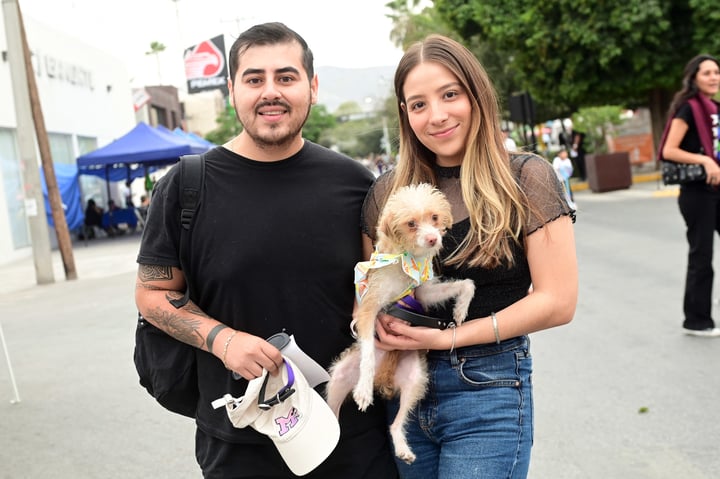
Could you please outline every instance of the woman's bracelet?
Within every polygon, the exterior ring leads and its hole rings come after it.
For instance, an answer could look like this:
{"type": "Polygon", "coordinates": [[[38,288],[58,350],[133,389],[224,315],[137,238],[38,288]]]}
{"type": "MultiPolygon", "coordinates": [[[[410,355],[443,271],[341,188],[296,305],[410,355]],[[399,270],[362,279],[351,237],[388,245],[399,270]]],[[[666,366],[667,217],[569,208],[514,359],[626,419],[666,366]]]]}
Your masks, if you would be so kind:
{"type": "Polygon", "coordinates": [[[222,359],[223,365],[227,368],[225,369],[229,369],[226,363],[226,357],[228,349],[228,347],[231,341],[237,332],[237,330],[235,330],[229,335],[224,344],[224,346],[222,355],[222,359]]]}
{"type": "Polygon", "coordinates": [[[492,324],[495,340],[496,344],[498,344],[502,341],[500,339],[498,327],[496,314],[495,312],[491,312],[492,324]]]}
{"type": "Polygon", "coordinates": [[[455,324],[456,323],[450,323],[449,328],[453,329],[452,330],[452,338],[451,347],[449,351],[450,354],[454,351],[456,339],[456,332],[457,328],[455,324]]]}

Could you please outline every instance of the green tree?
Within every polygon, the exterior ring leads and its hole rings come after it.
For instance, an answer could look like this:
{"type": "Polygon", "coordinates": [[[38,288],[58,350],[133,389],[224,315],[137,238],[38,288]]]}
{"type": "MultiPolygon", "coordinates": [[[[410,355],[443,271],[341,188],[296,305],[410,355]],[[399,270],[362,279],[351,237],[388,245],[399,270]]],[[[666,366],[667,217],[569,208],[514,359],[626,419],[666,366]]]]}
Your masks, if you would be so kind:
{"type": "Polygon", "coordinates": [[[162,84],[162,80],[159,54],[166,50],[166,47],[162,42],[152,41],[150,45],[150,50],[144,53],[147,55],[155,55],[158,75],[158,80],[159,84],[162,84]]]}
{"type": "Polygon", "coordinates": [[[468,43],[477,41],[503,54],[508,70],[514,72],[517,84],[532,94],[539,105],[561,107],[568,115],[582,106],[604,105],[610,99],[613,103],[632,107],[649,106],[657,143],[672,93],[679,88],[683,65],[694,55],[701,52],[716,52],[720,50],[720,14],[715,0],[690,0],[683,2],[667,0],[549,0],[542,2],[530,2],[518,0],[435,0],[432,5],[440,19],[468,43]]]}
{"type": "Polygon", "coordinates": [[[335,117],[342,120],[342,121],[346,121],[362,114],[363,111],[359,104],[355,101],[346,101],[339,105],[334,113],[335,117]]]}
{"type": "MultiPolygon", "coordinates": [[[[324,105],[316,105],[312,107],[308,120],[303,129],[303,136],[309,140],[330,147],[330,144],[323,140],[323,135],[325,131],[332,129],[335,125],[335,118],[328,113],[324,105]]],[[[225,110],[216,119],[218,127],[205,135],[205,139],[216,144],[224,144],[242,131],[242,126],[237,119],[234,108],[227,101],[225,110]]]]}
{"type": "Polygon", "coordinates": [[[404,50],[411,44],[422,39],[430,33],[442,34],[460,40],[459,36],[452,26],[447,24],[439,14],[437,9],[430,7],[420,8],[421,0],[392,0],[385,5],[394,12],[387,15],[393,21],[393,28],[389,36],[393,42],[404,50]]]}
{"type": "Polygon", "coordinates": [[[605,106],[587,107],[581,108],[576,112],[572,116],[573,125],[580,131],[585,132],[586,136],[585,143],[587,152],[599,154],[607,153],[607,136],[613,132],[613,125],[621,125],[622,121],[621,115],[623,110],[620,106],[612,105],[603,105],[605,106]]]}
{"type": "MultiPolygon", "coordinates": [[[[386,5],[394,11],[387,16],[393,21],[394,28],[391,32],[391,40],[404,50],[411,44],[422,39],[432,33],[442,34],[452,38],[466,45],[475,55],[480,60],[488,74],[492,79],[497,92],[500,104],[505,106],[504,117],[508,117],[507,104],[511,95],[520,91],[516,73],[510,67],[507,59],[510,55],[502,46],[481,41],[477,35],[473,37],[464,37],[463,32],[454,30],[452,25],[442,16],[439,8],[425,7],[419,10],[420,0],[394,0],[386,5]]],[[[541,104],[536,107],[539,114],[548,118],[555,118],[556,109],[549,111],[541,104]]]]}
{"type": "Polygon", "coordinates": [[[311,141],[327,147],[333,146],[322,136],[325,131],[333,128],[336,122],[334,116],[329,113],[324,105],[314,105],[311,109],[309,117],[303,128],[303,136],[307,139],[311,141]]]}
{"type": "Polygon", "coordinates": [[[234,108],[230,105],[229,101],[226,101],[226,106],[224,111],[216,118],[217,128],[216,128],[205,135],[205,139],[219,145],[224,144],[242,131],[242,125],[238,122],[234,108]]]}

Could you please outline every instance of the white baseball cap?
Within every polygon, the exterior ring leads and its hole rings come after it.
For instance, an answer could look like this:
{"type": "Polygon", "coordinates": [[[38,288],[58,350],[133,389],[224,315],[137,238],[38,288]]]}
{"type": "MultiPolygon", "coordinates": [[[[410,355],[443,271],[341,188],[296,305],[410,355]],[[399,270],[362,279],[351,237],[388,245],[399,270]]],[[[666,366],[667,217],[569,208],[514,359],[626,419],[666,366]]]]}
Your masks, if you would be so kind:
{"type": "Polygon", "coordinates": [[[265,369],[261,376],[249,382],[244,396],[236,399],[229,395],[212,402],[215,408],[225,406],[229,419],[236,428],[243,428],[249,425],[272,440],[286,464],[295,475],[301,476],[310,472],[323,462],[334,450],[339,440],[340,428],[336,417],[325,401],[308,383],[301,371],[289,358],[284,356],[284,366],[279,374],[272,376],[265,369]]]}
{"type": "Polygon", "coordinates": [[[283,332],[274,335],[266,340],[277,347],[285,357],[290,358],[294,364],[298,366],[303,375],[311,387],[315,387],[319,384],[330,381],[330,376],[328,372],[300,348],[295,340],[294,335],[283,332]]]}

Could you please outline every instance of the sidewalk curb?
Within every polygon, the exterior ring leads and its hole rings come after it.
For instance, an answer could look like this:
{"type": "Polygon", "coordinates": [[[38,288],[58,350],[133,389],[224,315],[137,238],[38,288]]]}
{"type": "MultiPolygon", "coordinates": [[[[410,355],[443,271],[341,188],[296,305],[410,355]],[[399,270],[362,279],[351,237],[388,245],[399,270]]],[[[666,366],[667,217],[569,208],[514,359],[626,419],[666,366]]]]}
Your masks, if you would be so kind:
{"type": "MultiPolygon", "coordinates": [[[[656,181],[661,181],[661,172],[656,171],[654,172],[633,174],[632,179],[632,184],[641,183],[651,182],[656,181]]],[[[570,187],[573,192],[585,191],[589,189],[589,183],[586,181],[575,181],[577,182],[572,182],[570,187]]],[[[674,192],[676,190],[670,190],[674,192]]]]}

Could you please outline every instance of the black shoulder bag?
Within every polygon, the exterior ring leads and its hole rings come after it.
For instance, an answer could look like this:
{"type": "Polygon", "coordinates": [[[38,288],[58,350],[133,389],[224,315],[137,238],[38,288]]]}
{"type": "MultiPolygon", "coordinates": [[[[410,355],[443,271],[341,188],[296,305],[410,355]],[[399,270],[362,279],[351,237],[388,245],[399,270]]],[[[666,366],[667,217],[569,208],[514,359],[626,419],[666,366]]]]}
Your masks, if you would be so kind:
{"type": "MultiPolygon", "coordinates": [[[[138,321],[135,336],[134,360],[140,383],[162,406],[171,411],[191,418],[195,417],[199,396],[196,360],[196,348],[173,338],[154,326],[138,313],[138,321]]],[[[180,201],[181,207],[180,260],[181,266],[187,277],[189,261],[188,238],[191,223],[198,204],[204,181],[204,159],[199,155],[187,155],[180,158],[181,179],[180,188],[181,196],[180,201]]],[[[181,307],[190,299],[190,287],[188,283],[184,298],[171,303],[177,308],[181,307]]]]}
{"type": "MultiPolygon", "coordinates": [[[[670,160],[664,159],[662,153],[667,136],[674,116],[670,115],[665,126],[658,149],[657,157],[660,163],[663,183],[667,185],[683,184],[706,181],[706,172],[703,165],[677,162],[670,160]]],[[[694,103],[690,102],[696,124],[696,128],[701,128],[703,124],[699,122],[701,114],[694,103]]],[[[701,148],[701,154],[704,149],[701,148]]]]}

